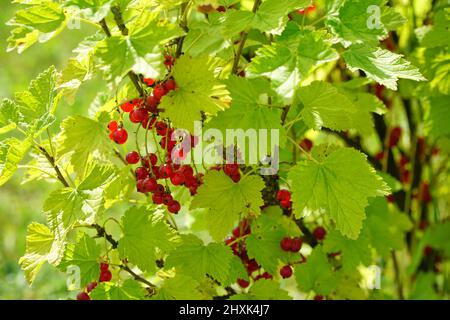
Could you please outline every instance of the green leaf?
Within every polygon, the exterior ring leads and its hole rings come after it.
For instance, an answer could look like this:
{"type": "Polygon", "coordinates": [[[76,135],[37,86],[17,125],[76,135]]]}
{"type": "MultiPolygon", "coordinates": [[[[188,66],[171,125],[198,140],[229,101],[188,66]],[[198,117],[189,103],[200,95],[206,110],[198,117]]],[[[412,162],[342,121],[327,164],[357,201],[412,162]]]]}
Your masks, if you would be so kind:
{"type": "Polygon", "coordinates": [[[419,37],[420,45],[429,48],[433,48],[443,46],[448,46],[450,43],[450,32],[448,29],[448,25],[450,22],[450,17],[444,10],[440,10],[435,13],[434,20],[434,25],[432,26],[427,25],[422,28],[428,28],[423,36],[424,37],[419,37]]]}
{"type": "Polygon", "coordinates": [[[310,0],[304,0],[300,1],[294,0],[266,0],[259,6],[258,10],[254,13],[250,11],[236,10],[228,10],[224,16],[224,26],[223,31],[226,36],[230,37],[242,31],[254,28],[264,32],[278,33],[287,21],[287,14],[296,9],[304,8],[310,5],[310,0]]]}
{"type": "Polygon", "coordinates": [[[16,49],[19,54],[20,54],[37,42],[39,38],[39,31],[31,28],[25,27],[17,27],[12,30],[10,35],[7,40],[8,45],[7,48],[7,52],[10,52],[16,49]]]}
{"type": "Polygon", "coordinates": [[[10,138],[4,141],[4,143],[0,144],[0,148],[2,151],[0,154],[0,186],[4,185],[13,175],[16,171],[19,164],[27,153],[33,142],[32,137],[29,137],[22,141],[15,138],[10,138]]]}
{"type": "Polygon", "coordinates": [[[55,85],[57,73],[56,68],[52,66],[38,75],[35,79],[31,81],[28,90],[16,93],[15,98],[20,117],[21,122],[27,129],[29,135],[39,136],[42,131],[52,124],[55,119],[53,115],[60,98],[57,94],[55,85]]]}
{"type": "Polygon", "coordinates": [[[330,15],[327,21],[327,25],[346,47],[352,44],[369,44],[376,45],[379,41],[387,36],[387,31],[383,23],[382,13],[386,0],[346,0],[336,15],[330,15]]]}
{"type": "Polygon", "coordinates": [[[183,46],[184,48],[184,53],[195,58],[206,54],[210,55],[218,53],[222,50],[230,46],[226,39],[222,36],[221,32],[222,25],[220,20],[221,14],[215,13],[208,14],[208,19],[204,19],[200,21],[192,21],[189,26],[189,31],[185,38],[183,46]]]}
{"type": "Polygon", "coordinates": [[[173,76],[177,84],[177,89],[172,91],[161,99],[160,109],[164,109],[164,115],[168,117],[173,123],[175,127],[193,132],[194,128],[194,122],[202,119],[202,112],[211,115],[215,115],[218,111],[222,110],[226,107],[221,100],[227,93],[224,87],[215,80],[213,70],[209,70],[207,58],[199,58],[193,59],[187,56],[183,56],[177,60],[173,69],[173,76]]]}
{"type": "Polygon", "coordinates": [[[368,204],[368,197],[388,195],[389,191],[388,187],[367,162],[365,155],[351,148],[341,148],[332,152],[319,162],[310,160],[303,161],[296,165],[289,173],[289,178],[292,182],[292,198],[294,211],[297,217],[301,217],[306,211],[317,210],[326,214],[335,221],[337,229],[345,236],[351,239],[357,239],[360,232],[365,215],[365,208],[368,204]]]}
{"type": "Polygon", "coordinates": [[[288,218],[282,214],[281,210],[268,210],[262,214],[252,223],[251,228],[252,232],[246,241],[246,245],[249,257],[254,259],[268,272],[273,275],[278,274],[279,268],[282,265],[286,264],[293,259],[295,254],[291,254],[280,249],[280,241],[288,235],[291,236],[299,236],[300,232],[297,226],[288,218]]]}
{"type": "Polygon", "coordinates": [[[19,122],[21,118],[18,107],[13,101],[8,99],[4,99],[0,104],[0,134],[5,133],[15,128],[19,122]]]}
{"type": "MultiPolygon", "coordinates": [[[[271,130],[278,130],[279,140],[271,142],[282,146],[286,145],[286,132],[281,122],[282,109],[276,107],[276,103],[272,106],[268,105],[269,97],[276,98],[276,93],[271,90],[268,82],[262,79],[257,79],[249,80],[241,77],[233,76],[225,82],[232,98],[231,108],[219,113],[212,120],[207,123],[206,128],[211,128],[220,130],[225,138],[227,137],[226,133],[226,129],[243,130],[247,133],[255,132],[256,140],[247,142],[239,139],[236,144],[237,148],[242,151],[250,148],[252,144],[261,147],[264,137],[261,130],[267,130],[267,141],[266,146],[269,154],[271,150],[271,143],[270,138],[271,130]]],[[[225,139],[226,146],[235,143],[234,139],[231,141],[225,139]]]]}
{"type": "Polygon", "coordinates": [[[303,120],[309,127],[318,130],[324,127],[339,131],[351,129],[356,129],[362,133],[370,133],[373,127],[373,123],[370,114],[370,104],[366,104],[364,95],[347,94],[343,91],[340,91],[330,83],[316,81],[308,86],[299,88],[296,94],[296,98],[303,104],[303,108],[300,113],[303,120]]]}
{"type": "Polygon", "coordinates": [[[200,286],[199,282],[190,277],[178,274],[172,278],[165,279],[162,287],[158,289],[158,294],[152,298],[156,300],[201,300],[205,298],[200,291],[200,286]]]}
{"type": "Polygon", "coordinates": [[[434,59],[433,58],[430,68],[433,76],[430,82],[430,87],[434,90],[441,94],[446,95],[450,95],[450,54],[439,53],[434,59]]]}
{"type": "Polygon", "coordinates": [[[62,130],[58,138],[58,146],[57,153],[60,157],[64,155],[70,155],[70,162],[79,176],[83,176],[90,161],[96,157],[104,157],[112,151],[112,142],[108,138],[106,127],[107,127],[107,122],[102,119],[97,120],[88,118],[83,116],[76,115],[66,118],[61,124],[61,128],[62,130]]]}
{"type": "Polygon", "coordinates": [[[442,298],[436,293],[436,274],[429,272],[427,273],[419,273],[412,289],[410,294],[409,299],[414,300],[438,300],[442,298]]]}
{"type": "Polygon", "coordinates": [[[47,1],[45,2],[36,3],[36,5],[30,6],[16,12],[15,16],[6,24],[15,26],[16,28],[12,30],[11,35],[8,39],[8,51],[11,51],[17,48],[19,53],[20,53],[38,41],[41,42],[46,42],[61,32],[64,28],[66,24],[66,16],[60,5],[56,3],[47,1]]]}
{"type": "Polygon", "coordinates": [[[69,244],[67,247],[64,258],[59,267],[60,269],[65,271],[65,269],[71,266],[77,266],[80,270],[80,276],[81,286],[84,286],[90,282],[98,280],[100,272],[100,262],[101,250],[99,245],[97,245],[95,240],[84,233],[80,232],[77,237],[77,240],[75,244],[69,244]]]}
{"type": "Polygon", "coordinates": [[[266,76],[272,80],[272,84],[276,89],[279,94],[285,98],[292,98],[295,89],[302,79],[307,78],[314,69],[328,62],[337,60],[339,56],[337,52],[331,47],[331,43],[326,40],[326,32],[316,31],[309,29],[300,30],[297,25],[289,25],[285,35],[280,37],[278,41],[270,45],[266,45],[257,50],[256,56],[251,62],[249,66],[250,75],[266,76]]]}
{"type": "Polygon", "coordinates": [[[46,200],[43,207],[47,215],[48,220],[52,230],[63,229],[69,229],[72,225],[78,221],[83,221],[87,223],[92,223],[96,221],[99,214],[103,209],[104,201],[104,191],[111,179],[113,172],[112,168],[108,166],[102,166],[94,164],[85,179],[79,183],[76,187],[68,187],[53,191],[46,200]]]}
{"type": "Polygon", "coordinates": [[[163,69],[162,45],[175,38],[184,34],[178,26],[164,22],[159,21],[159,12],[155,11],[153,12],[147,11],[141,15],[129,27],[129,33],[127,36],[121,35],[114,35],[106,39],[98,44],[96,54],[102,61],[101,65],[105,71],[108,78],[119,81],[130,71],[152,78],[158,78],[163,69]]]}
{"type": "Polygon", "coordinates": [[[74,6],[81,10],[84,17],[91,20],[97,22],[106,17],[109,11],[112,0],[67,0],[64,5],[69,7],[70,6],[74,6]]]}
{"type": "Polygon", "coordinates": [[[26,278],[31,285],[42,266],[47,261],[53,264],[58,264],[63,256],[65,247],[65,243],[59,239],[55,238],[55,235],[51,232],[47,226],[34,222],[27,227],[26,250],[25,255],[19,259],[19,263],[24,271],[26,278]]]}
{"type": "Polygon", "coordinates": [[[58,80],[58,89],[64,89],[64,94],[71,104],[74,102],[75,96],[77,91],[83,82],[90,79],[93,66],[91,62],[90,55],[82,59],[70,59],[68,64],[62,72],[62,73],[58,80]]]}
{"type": "Polygon", "coordinates": [[[426,81],[417,68],[403,58],[402,55],[396,54],[387,50],[363,45],[353,45],[346,51],[345,51],[343,55],[349,69],[353,72],[357,71],[359,69],[365,72],[367,77],[393,90],[397,90],[397,82],[399,78],[417,81],[426,81]]]}
{"type": "Polygon", "coordinates": [[[336,280],[333,273],[332,268],[328,261],[327,256],[323,251],[322,246],[317,246],[307,258],[307,262],[297,265],[295,268],[295,276],[299,289],[303,292],[313,291],[318,294],[325,295],[329,294],[336,286],[336,280]]]}
{"type": "Polygon", "coordinates": [[[351,272],[356,269],[360,264],[367,265],[371,264],[371,252],[369,249],[369,240],[367,236],[363,233],[355,240],[347,238],[343,236],[338,232],[332,229],[327,235],[324,241],[324,250],[329,253],[334,253],[339,252],[342,254],[340,256],[342,260],[342,267],[345,272],[351,272]]]}
{"type": "Polygon", "coordinates": [[[430,135],[434,137],[438,137],[446,135],[450,135],[450,126],[448,125],[450,122],[450,108],[448,103],[449,99],[449,96],[439,96],[435,97],[431,97],[429,100],[429,111],[425,122],[427,131],[430,135]]]}
{"type": "Polygon", "coordinates": [[[160,213],[152,213],[145,208],[131,207],[124,215],[121,220],[123,231],[123,235],[119,242],[118,250],[122,259],[128,259],[129,262],[136,265],[143,271],[152,272],[156,270],[156,253],[157,247],[164,252],[172,251],[179,243],[179,238],[174,230],[171,229],[164,221],[160,213]]]}
{"type": "Polygon", "coordinates": [[[137,282],[133,280],[129,279],[124,281],[120,286],[115,283],[105,282],[99,284],[90,294],[92,300],[143,300],[146,293],[143,287],[137,282]]]}
{"type": "MultiPolygon", "coordinates": [[[[170,268],[175,267],[177,273],[179,273],[190,276],[199,281],[208,275],[219,281],[223,285],[228,285],[228,282],[233,255],[231,248],[222,243],[211,243],[205,246],[202,241],[193,235],[185,235],[187,236],[182,236],[183,244],[172,252],[169,255],[166,261],[166,267],[170,268]]],[[[235,278],[233,282],[237,281],[235,278]]]]}
{"type": "Polygon", "coordinates": [[[229,300],[293,300],[286,291],[280,288],[278,283],[272,280],[261,279],[255,282],[250,288],[248,292],[249,293],[233,295],[229,300]]]}
{"type": "Polygon", "coordinates": [[[209,171],[204,178],[204,183],[198,188],[198,193],[193,199],[191,203],[191,208],[205,208],[209,209],[208,216],[208,230],[213,238],[217,240],[222,240],[238,222],[240,215],[244,217],[249,214],[258,215],[263,202],[261,191],[264,187],[264,183],[261,177],[254,175],[250,175],[242,178],[238,183],[234,183],[225,173],[216,171],[209,171]]]}
{"type": "Polygon", "coordinates": [[[372,247],[374,247],[381,256],[388,258],[391,250],[400,250],[404,248],[405,233],[412,228],[412,223],[406,215],[395,211],[389,210],[386,199],[380,197],[372,200],[366,210],[367,217],[363,233],[367,234],[372,247]]]}

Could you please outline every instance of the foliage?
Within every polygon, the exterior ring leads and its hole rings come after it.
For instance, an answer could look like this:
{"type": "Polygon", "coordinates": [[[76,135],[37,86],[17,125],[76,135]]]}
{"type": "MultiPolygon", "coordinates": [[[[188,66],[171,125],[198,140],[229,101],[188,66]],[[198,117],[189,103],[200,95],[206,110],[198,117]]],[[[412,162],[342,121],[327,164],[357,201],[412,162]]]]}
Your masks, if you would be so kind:
{"type": "Polygon", "coordinates": [[[360,0],[308,1],[275,0],[209,1],[82,0],[42,1],[15,1],[17,10],[7,24],[12,27],[7,50],[22,53],[49,40],[58,43],[62,32],[78,32],[72,28],[78,23],[96,26],[67,59],[65,68],[49,67],[32,80],[28,88],[0,102],[0,186],[7,184],[22,165],[26,169],[26,183],[42,180],[56,187],[43,200],[41,221],[29,224],[25,252],[19,262],[30,285],[37,281],[42,266],[47,263],[64,273],[75,266],[79,271],[79,286],[69,290],[84,291],[90,299],[289,299],[300,296],[307,299],[427,298],[444,299],[450,295],[448,164],[449,141],[448,120],[449,71],[448,28],[450,8],[445,1],[409,6],[398,1],[360,0]],[[252,129],[278,133],[278,138],[222,141],[198,132],[198,128],[225,136],[230,128],[251,136],[252,129]],[[92,86],[98,91],[87,112],[73,112],[61,116],[60,109],[65,103],[80,107],[79,88],[92,86]],[[382,270],[382,288],[378,294],[369,289],[367,275],[374,264],[382,270]],[[280,164],[279,171],[264,175],[268,156],[280,164]],[[249,155],[256,145],[265,146],[255,162],[249,155]],[[95,88],[94,77],[103,77],[103,87],[95,88]]]}

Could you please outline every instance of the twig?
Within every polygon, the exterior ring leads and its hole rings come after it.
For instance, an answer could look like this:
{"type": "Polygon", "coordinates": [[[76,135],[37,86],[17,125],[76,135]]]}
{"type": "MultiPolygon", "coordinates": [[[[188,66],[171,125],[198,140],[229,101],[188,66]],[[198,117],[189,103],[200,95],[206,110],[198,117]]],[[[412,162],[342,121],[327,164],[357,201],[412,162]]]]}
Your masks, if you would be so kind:
{"type": "Polygon", "coordinates": [[[70,187],[69,183],[67,181],[62,174],[61,171],[55,161],[54,157],[48,153],[48,152],[45,148],[41,146],[37,146],[37,147],[46,158],[55,171],[58,179],[65,187],[70,187]]]}
{"type": "MultiPolygon", "coordinates": [[[[233,74],[237,74],[240,58],[242,54],[248,35],[248,31],[243,31],[241,34],[239,46],[234,58],[232,72],[233,74]]],[[[253,13],[255,13],[261,3],[261,0],[255,0],[252,10],[253,13]]]]}
{"type": "MultiPolygon", "coordinates": [[[[181,9],[181,13],[179,25],[186,33],[188,32],[187,19],[188,13],[190,6],[190,1],[182,4],[181,9]]],[[[182,49],[185,37],[185,34],[177,39],[177,48],[176,52],[175,57],[178,58],[180,57],[182,53],[182,49]]]]}
{"type": "MultiPolygon", "coordinates": [[[[122,35],[127,36],[129,32],[129,31],[125,24],[123,20],[122,15],[118,6],[114,6],[110,8],[114,16],[114,19],[118,27],[122,34],[122,35]]],[[[130,79],[141,97],[145,96],[145,92],[141,86],[139,81],[139,77],[133,71],[129,71],[127,75],[130,79]]],[[[107,37],[111,37],[112,35],[110,30],[107,24],[105,19],[100,20],[100,24],[107,37]]]]}

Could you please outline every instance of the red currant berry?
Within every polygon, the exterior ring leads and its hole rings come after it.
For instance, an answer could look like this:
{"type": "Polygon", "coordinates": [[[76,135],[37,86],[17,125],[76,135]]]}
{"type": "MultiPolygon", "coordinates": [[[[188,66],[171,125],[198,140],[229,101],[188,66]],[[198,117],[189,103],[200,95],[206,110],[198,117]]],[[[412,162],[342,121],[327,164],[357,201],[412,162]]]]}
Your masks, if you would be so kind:
{"type": "Polygon", "coordinates": [[[156,113],[157,112],[157,108],[160,102],[158,98],[157,98],[153,95],[149,95],[147,98],[147,100],[146,107],[148,111],[152,113],[156,113]]]}
{"type": "Polygon", "coordinates": [[[387,199],[388,203],[394,203],[395,201],[395,196],[392,194],[390,194],[386,196],[386,201],[387,199]]]}
{"type": "Polygon", "coordinates": [[[395,147],[398,143],[400,139],[402,132],[402,130],[399,126],[395,127],[391,130],[389,138],[389,146],[390,148],[395,147]]]}
{"type": "Polygon", "coordinates": [[[245,289],[246,288],[250,285],[249,281],[242,279],[237,279],[237,282],[240,287],[245,289]]]}
{"type": "Polygon", "coordinates": [[[425,182],[422,182],[420,188],[420,199],[425,203],[429,203],[432,201],[432,197],[429,188],[429,184],[425,182]]]}
{"type": "Polygon", "coordinates": [[[112,275],[111,271],[107,270],[103,271],[101,271],[99,281],[102,282],[108,282],[112,279],[112,275]]]}
{"type": "Polygon", "coordinates": [[[125,112],[130,112],[134,109],[134,105],[133,101],[129,101],[124,103],[119,107],[125,112]]]}
{"type": "Polygon", "coordinates": [[[101,263],[100,266],[100,270],[103,271],[109,270],[109,264],[105,263],[101,263]]]}
{"type": "Polygon", "coordinates": [[[151,164],[153,165],[151,166],[155,166],[157,162],[157,158],[156,154],[151,153],[147,155],[147,159],[149,159],[151,164]]]}
{"type": "Polygon", "coordinates": [[[271,276],[268,272],[264,272],[262,275],[263,278],[266,279],[272,279],[273,278],[272,275],[271,276]]]}
{"type": "Polygon", "coordinates": [[[169,55],[166,55],[164,58],[164,65],[168,67],[174,66],[173,65],[175,61],[175,58],[169,55]]]}
{"type": "Polygon", "coordinates": [[[91,300],[91,299],[87,293],[85,292],[81,292],[77,295],[76,299],[80,301],[82,301],[91,300]]]}
{"type": "Polygon", "coordinates": [[[160,194],[162,197],[165,192],[165,189],[163,185],[162,184],[158,184],[154,193],[159,194],[160,194]]]}
{"type": "Polygon", "coordinates": [[[173,198],[171,194],[169,193],[164,193],[163,196],[163,204],[165,205],[169,205],[173,200],[173,198]]]}
{"type": "Polygon", "coordinates": [[[240,173],[238,171],[237,173],[232,175],[231,178],[234,183],[238,183],[240,181],[241,177],[240,173]]]}
{"type": "Polygon", "coordinates": [[[159,84],[154,87],[153,94],[157,99],[161,99],[163,96],[167,94],[167,92],[164,86],[160,84],[159,84]]]}
{"type": "Polygon", "coordinates": [[[181,165],[180,172],[186,177],[184,178],[188,177],[192,177],[194,173],[193,168],[191,166],[187,165],[183,165],[182,167],[181,165]]]}
{"type": "Polygon", "coordinates": [[[159,193],[155,193],[152,195],[152,199],[153,203],[159,205],[163,203],[163,195],[159,193]]]}
{"type": "Polygon", "coordinates": [[[151,78],[144,78],[143,81],[148,87],[149,85],[149,87],[154,85],[155,84],[155,80],[151,78]]]}
{"type": "Polygon", "coordinates": [[[301,148],[308,152],[313,148],[313,143],[310,139],[306,138],[302,139],[304,140],[301,140],[300,144],[299,144],[301,148]]]}
{"type": "Polygon", "coordinates": [[[144,185],[144,179],[140,179],[142,180],[138,180],[136,184],[137,191],[141,193],[146,193],[144,185]]]}
{"type": "Polygon", "coordinates": [[[146,117],[141,123],[143,128],[146,129],[152,129],[153,126],[156,121],[156,117],[146,117]]]}
{"type": "Polygon", "coordinates": [[[224,173],[230,176],[232,176],[239,173],[239,165],[237,164],[226,164],[224,167],[224,173]]]}
{"type": "Polygon", "coordinates": [[[118,144],[123,144],[127,141],[128,137],[128,134],[126,130],[122,128],[120,128],[113,132],[112,136],[112,140],[118,144]]]}
{"type": "Polygon", "coordinates": [[[159,121],[155,123],[156,133],[160,136],[166,136],[167,130],[167,124],[162,121],[159,121]]]}
{"type": "Polygon", "coordinates": [[[399,162],[399,166],[403,168],[404,167],[409,163],[409,160],[407,156],[403,155],[402,154],[399,162]]]}
{"type": "Polygon", "coordinates": [[[143,189],[145,193],[149,193],[150,192],[152,193],[156,191],[157,187],[157,182],[154,178],[148,177],[143,180],[143,189]]]}
{"type": "Polygon", "coordinates": [[[280,206],[285,209],[290,209],[292,205],[292,202],[288,200],[284,200],[280,201],[280,206]]]}
{"type": "Polygon", "coordinates": [[[87,285],[86,290],[88,293],[95,289],[97,287],[97,283],[98,282],[94,281],[92,282],[91,282],[87,285]]]}
{"type": "Polygon", "coordinates": [[[164,85],[165,90],[168,92],[176,89],[176,84],[175,80],[171,79],[170,79],[166,81],[164,85]]]}
{"type": "Polygon", "coordinates": [[[145,120],[148,116],[148,111],[144,108],[137,108],[130,112],[130,113],[129,117],[131,122],[135,123],[139,123],[145,120]]]}
{"type": "Polygon", "coordinates": [[[113,132],[117,130],[118,129],[118,125],[117,121],[113,120],[109,122],[108,126],[107,126],[110,132],[113,132]]]}
{"type": "Polygon", "coordinates": [[[175,172],[170,178],[172,184],[176,186],[183,184],[185,180],[184,175],[180,172],[175,172]]]}
{"type": "Polygon", "coordinates": [[[292,239],[291,250],[291,252],[299,252],[302,246],[302,239],[298,237],[296,237],[292,239]]]}
{"type": "Polygon", "coordinates": [[[140,158],[139,153],[135,151],[131,151],[133,152],[129,152],[126,156],[126,160],[128,164],[135,164],[139,162],[140,158]]]}
{"type": "Polygon", "coordinates": [[[249,261],[247,265],[247,270],[249,274],[250,274],[255,271],[259,269],[259,266],[255,259],[253,259],[249,261]]]}
{"type": "Polygon", "coordinates": [[[324,297],[321,295],[315,295],[314,298],[315,301],[320,301],[324,300],[324,297]]]}
{"type": "Polygon", "coordinates": [[[313,235],[315,238],[315,239],[320,241],[324,239],[326,235],[326,231],[323,227],[319,226],[320,227],[316,227],[313,231],[313,235]]]}
{"type": "Polygon", "coordinates": [[[289,237],[284,237],[280,242],[280,246],[282,250],[287,252],[291,250],[292,244],[293,242],[291,238],[289,237]]]}
{"type": "Polygon", "coordinates": [[[165,164],[161,166],[159,171],[160,175],[161,178],[165,179],[170,177],[173,173],[171,165],[165,164]]]}
{"type": "Polygon", "coordinates": [[[139,167],[135,169],[135,173],[137,180],[142,180],[148,177],[149,173],[147,169],[144,167],[139,167]]]}
{"type": "Polygon", "coordinates": [[[292,267],[289,265],[284,265],[280,270],[280,274],[283,279],[290,278],[292,276],[293,272],[292,267]]]}
{"type": "Polygon", "coordinates": [[[277,200],[282,201],[290,201],[291,199],[291,194],[288,190],[282,189],[283,190],[279,190],[276,197],[277,197],[277,200]]]}
{"type": "Polygon", "coordinates": [[[168,211],[175,214],[179,212],[181,208],[181,207],[178,201],[175,200],[171,201],[168,205],[168,211]]]}

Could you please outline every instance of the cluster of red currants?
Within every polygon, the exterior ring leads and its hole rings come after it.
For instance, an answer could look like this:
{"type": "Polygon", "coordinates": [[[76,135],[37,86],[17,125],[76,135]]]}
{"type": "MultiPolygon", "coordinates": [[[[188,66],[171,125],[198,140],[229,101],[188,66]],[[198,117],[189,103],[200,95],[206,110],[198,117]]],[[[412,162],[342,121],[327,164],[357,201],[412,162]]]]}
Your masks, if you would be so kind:
{"type": "MultiPolygon", "coordinates": [[[[101,263],[100,266],[100,271],[99,282],[107,282],[111,281],[112,277],[112,274],[107,263],[101,263]]],[[[78,300],[91,300],[89,293],[96,288],[98,284],[97,281],[92,281],[87,285],[85,290],[79,293],[76,298],[78,300]]]]}
{"type": "MultiPolygon", "coordinates": [[[[254,281],[257,281],[261,279],[272,279],[272,276],[267,272],[262,270],[260,266],[255,259],[250,259],[247,252],[245,241],[245,237],[251,234],[251,230],[250,225],[248,220],[242,220],[237,227],[234,228],[232,232],[232,236],[225,239],[225,243],[232,248],[234,254],[240,258],[242,262],[246,267],[248,276],[254,281]]],[[[246,288],[250,285],[250,281],[243,279],[237,279],[237,282],[241,288],[246,288]]]]}
{"type": "MultiPolygon", "coordinates": [[[[280,242],[280,246],[283,251],[288,252],[298,253],[300,250],[302,246],[302,239],[298,237],[284,237],[280,242]]],[[[293,273],[292,266],[290,264],[283,266],[280,270],[280,274],[283,279],[291,277],[293,273]]]]}
{"type": "Polygon", "coordinates": [[[223,171],[226,175],[230,177],[233,182],[237,183],[240,181],[241,177],[240,171],[239,164],[235,163],[227,163],[227,164],[215,166],[209,169],[213,170],[217,170],[218,171],[223,170],[223,171]]]}
{"type": "Polygon", "coordinates": [[[284,209],[290,209],[292,206],[291,195],[290,191],[283,189],[281,190],[279,190],[276,197],[279,202],[280,202],[280,206],[284,209]]]}
{"type": "MultiPolygon", "coordinates": [[[[145,129],[154,131],[159,138],[159,144],[163,151],[159,158],[154,152],[143,156],[137,151],[132,151],[127,154],[125,160],[130,165],[141,163],[135,170],[138,192],[147,194],[152,193],[152,203],[166,205],[169,212],[176,214],[181,208],[180,203],[174,200],[166,182],[167,189],[158,180],[169,180],[175,186],[184,186],[189,189],[191,195],[195,195],[202,182],[202,174],[195,175],[192,167],[188,165],[181,165],[181,161],[185,159],[187,154],[197,143],[198,138],[185,134],[176,139],[172,139],[176,129],[170,127],[169,123],[158,119],[159,111],[158,107],[162,98],[177,87],[175,80],[171,79],[157,83],[154,79],[144,78],[143,82],[152,88],[152,92],[144,99],[138,98],[126,102],[120,105],[120,109],[125,113],[129,113],[129,118],[132,123],[139,124],[145,129]]],[[[121,145],[126,142],[128,135],[122,124],[114,120],[109,123],[110,139],[121,145]]],[[[165,61],[166,66],[171,67],[175,61],[172,56],[166,56],[165,61]]]]}

